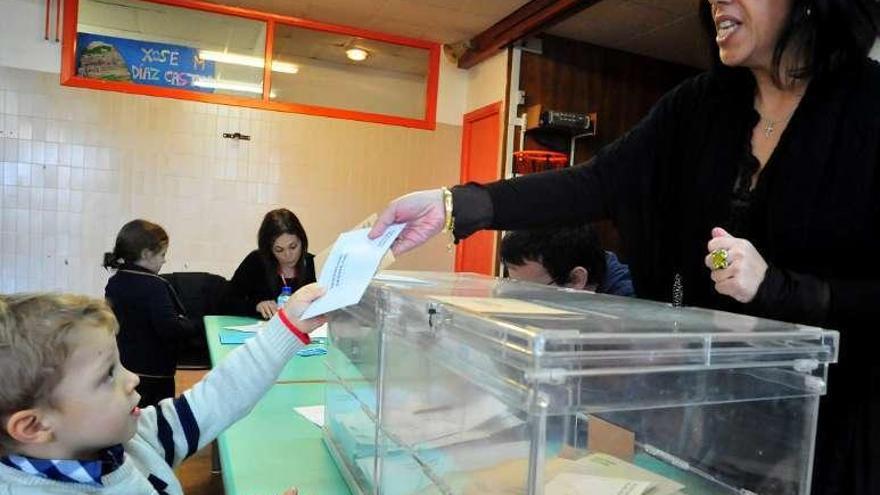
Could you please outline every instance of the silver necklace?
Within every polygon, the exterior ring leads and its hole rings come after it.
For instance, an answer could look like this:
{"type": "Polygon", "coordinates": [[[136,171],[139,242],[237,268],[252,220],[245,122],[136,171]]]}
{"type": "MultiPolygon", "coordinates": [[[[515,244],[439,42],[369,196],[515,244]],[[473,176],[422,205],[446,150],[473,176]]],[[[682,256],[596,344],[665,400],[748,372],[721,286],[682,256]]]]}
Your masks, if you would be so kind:
{"type": "Polygon", "coordinates": [[[775,121],[765,119],[762,118],[762,121],[767,120],[767,124],[764,127],[762,132],[766,138],[770,138],[774,131],[777,124],[782,124],[790,120],[787,118],[783,120],[779,120],[775,121]]]}
{"type": "Polygon", "coordinates": [[[759,113],[761,117],[761,122],[768,122],[763,127],[762,132],[766,138],[770,138],[776,129],[776,126],[787,123],[791,118],[798,107],[804,93],[800,93],[792,109],[789,113],[788,116],[783,119],[777,120],[769,120],[759,113]]]}

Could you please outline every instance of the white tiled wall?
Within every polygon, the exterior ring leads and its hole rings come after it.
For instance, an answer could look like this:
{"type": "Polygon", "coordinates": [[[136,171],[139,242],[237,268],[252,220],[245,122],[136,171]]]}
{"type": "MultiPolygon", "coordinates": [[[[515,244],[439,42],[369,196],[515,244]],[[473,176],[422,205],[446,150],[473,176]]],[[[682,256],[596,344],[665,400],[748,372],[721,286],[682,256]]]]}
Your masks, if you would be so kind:
{"type": "MultiPolygon", "coordinates": [[[[284,205],[300,215],[315,253],[330,244],[340,232],[386,204],[389,199],[414,189],[452,184],[458,180],[461,127],[443,124],[431,131],[198,103],[60,87],[57,75],[0,66],[0,292],[59,290],[101,295],[108,275],[100,266],[102,253],[111,249],[117,230],[127,221],[141,216],[164,225],[171,238],[170,260],[163,271],[209,271],[228,276],[256,242],[256,231],[263,214],[270,209],[284,205]],[[249,143],[220,138],[222,132],[239,132],[253,136],[249,143]]],[[[399,261],[399,268],[451,270],[453,254],[445,249],[446,239],[439,239],[399,261]]]]}

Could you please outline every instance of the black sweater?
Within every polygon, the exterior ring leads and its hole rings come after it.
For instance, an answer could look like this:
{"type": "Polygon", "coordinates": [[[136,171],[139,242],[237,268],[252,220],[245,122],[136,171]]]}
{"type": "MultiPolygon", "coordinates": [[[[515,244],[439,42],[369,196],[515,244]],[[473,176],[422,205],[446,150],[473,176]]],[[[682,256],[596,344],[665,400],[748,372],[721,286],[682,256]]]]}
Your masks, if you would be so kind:
{"type": "Polygon", "coordinates": [[[177,365],[179,340],[194,335],[195,330],[176,294],[169,283],[160,277],[139,266],[127,264],[121,267],[109,280],[105,289],[105,296],[111,306],[120,326],[117,338],[122,364],[134,373],[157,376],[173,376],[177,365]]]}
{"type": "Polygon", "coordinates": [[[841,331],[840,363],[831,367],[829,393],[822,402],[813,494],[877,495],[880,491],[880,362],[873,354],[873,329],[880,316],[880,265],[873,258],[880,244],[880,65],[868,59],[831,75],[814,78],[760,176],[751,205],[748,237],[771,267],[754,301],[746,306],[716,292],[703,262],[712,226],[729,226],[734,182],[744,153],[750,152],[750,132],[757,121],[753,104],[755,81],[749,72],[741,69],[697,76],[667,94],[633,130],[602,150],[587,165],[480,186],[459,186],[453,190],[457,237],[465,237],[478,228],[517,229],[554,225],[573,225],[605,218],[613,220],[620,232],[639,297],[670,301],[676,273],[684,283],[684,304],[731,310],[784,320],[827,326],[841,331]]]}
{"type": "MultiPolygon", "coordinates": [[[[256,307],[258,303],[268,300],[275,300],[281,292],[282,286],[281,279],[276,266],[269,262],[265,258],[258,250],[254,250],[245,258],[235,272],[231,280],[232,293],[235,300],[234,307],[229,309],[234,313],[250,316],[259,317],[256,307]]],[[[294,279],[288,279],[287,282],[294,292],[301,287],[316,281],[314,262],[314,255],[306,252],[303,268],[294,279]]]]}

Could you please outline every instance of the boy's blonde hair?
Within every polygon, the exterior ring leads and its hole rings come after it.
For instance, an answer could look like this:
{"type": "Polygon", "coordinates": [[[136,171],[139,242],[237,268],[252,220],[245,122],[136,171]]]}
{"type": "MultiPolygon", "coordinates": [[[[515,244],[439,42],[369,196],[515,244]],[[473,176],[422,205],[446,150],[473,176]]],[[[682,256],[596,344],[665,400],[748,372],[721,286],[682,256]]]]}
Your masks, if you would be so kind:
{"type": "Polygon", "coordinates": [[[118,331],[118,324],[110,308],[104,300],[79,295],[65,294],[14,294],[0,296],[0,422],[0,451],[12,443],[5,426],[10,414],[40,405],[51,404],[51,394],[62,378],[63,366],[70,352],[69,337],[78,329],[102,328],[114,334],[118,331]]]}

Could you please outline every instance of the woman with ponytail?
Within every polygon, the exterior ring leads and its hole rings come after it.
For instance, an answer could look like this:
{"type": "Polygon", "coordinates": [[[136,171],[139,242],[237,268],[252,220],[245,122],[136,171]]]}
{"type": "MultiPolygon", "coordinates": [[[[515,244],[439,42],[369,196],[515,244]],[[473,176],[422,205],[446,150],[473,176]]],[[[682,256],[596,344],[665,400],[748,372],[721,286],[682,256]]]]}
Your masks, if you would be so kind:
{"type": "Polygon", "coordinates": [[[154,405],[160,400],[174,395],[175,389],[174,377],[177,364],[178,343],[195,331],[180,300],[171,285],[157,274],[164,263],[169,241],[168,235],[161,226],[139,218],[124,225],[117,236],[113,251],[104,254],[104,268],[116,270],[105,288],[105,296],[112,308],[120,326],[117,339],[122,365],[140,377],[140,383],[137,389],[141,396],[140,406],[154,405]]]}

